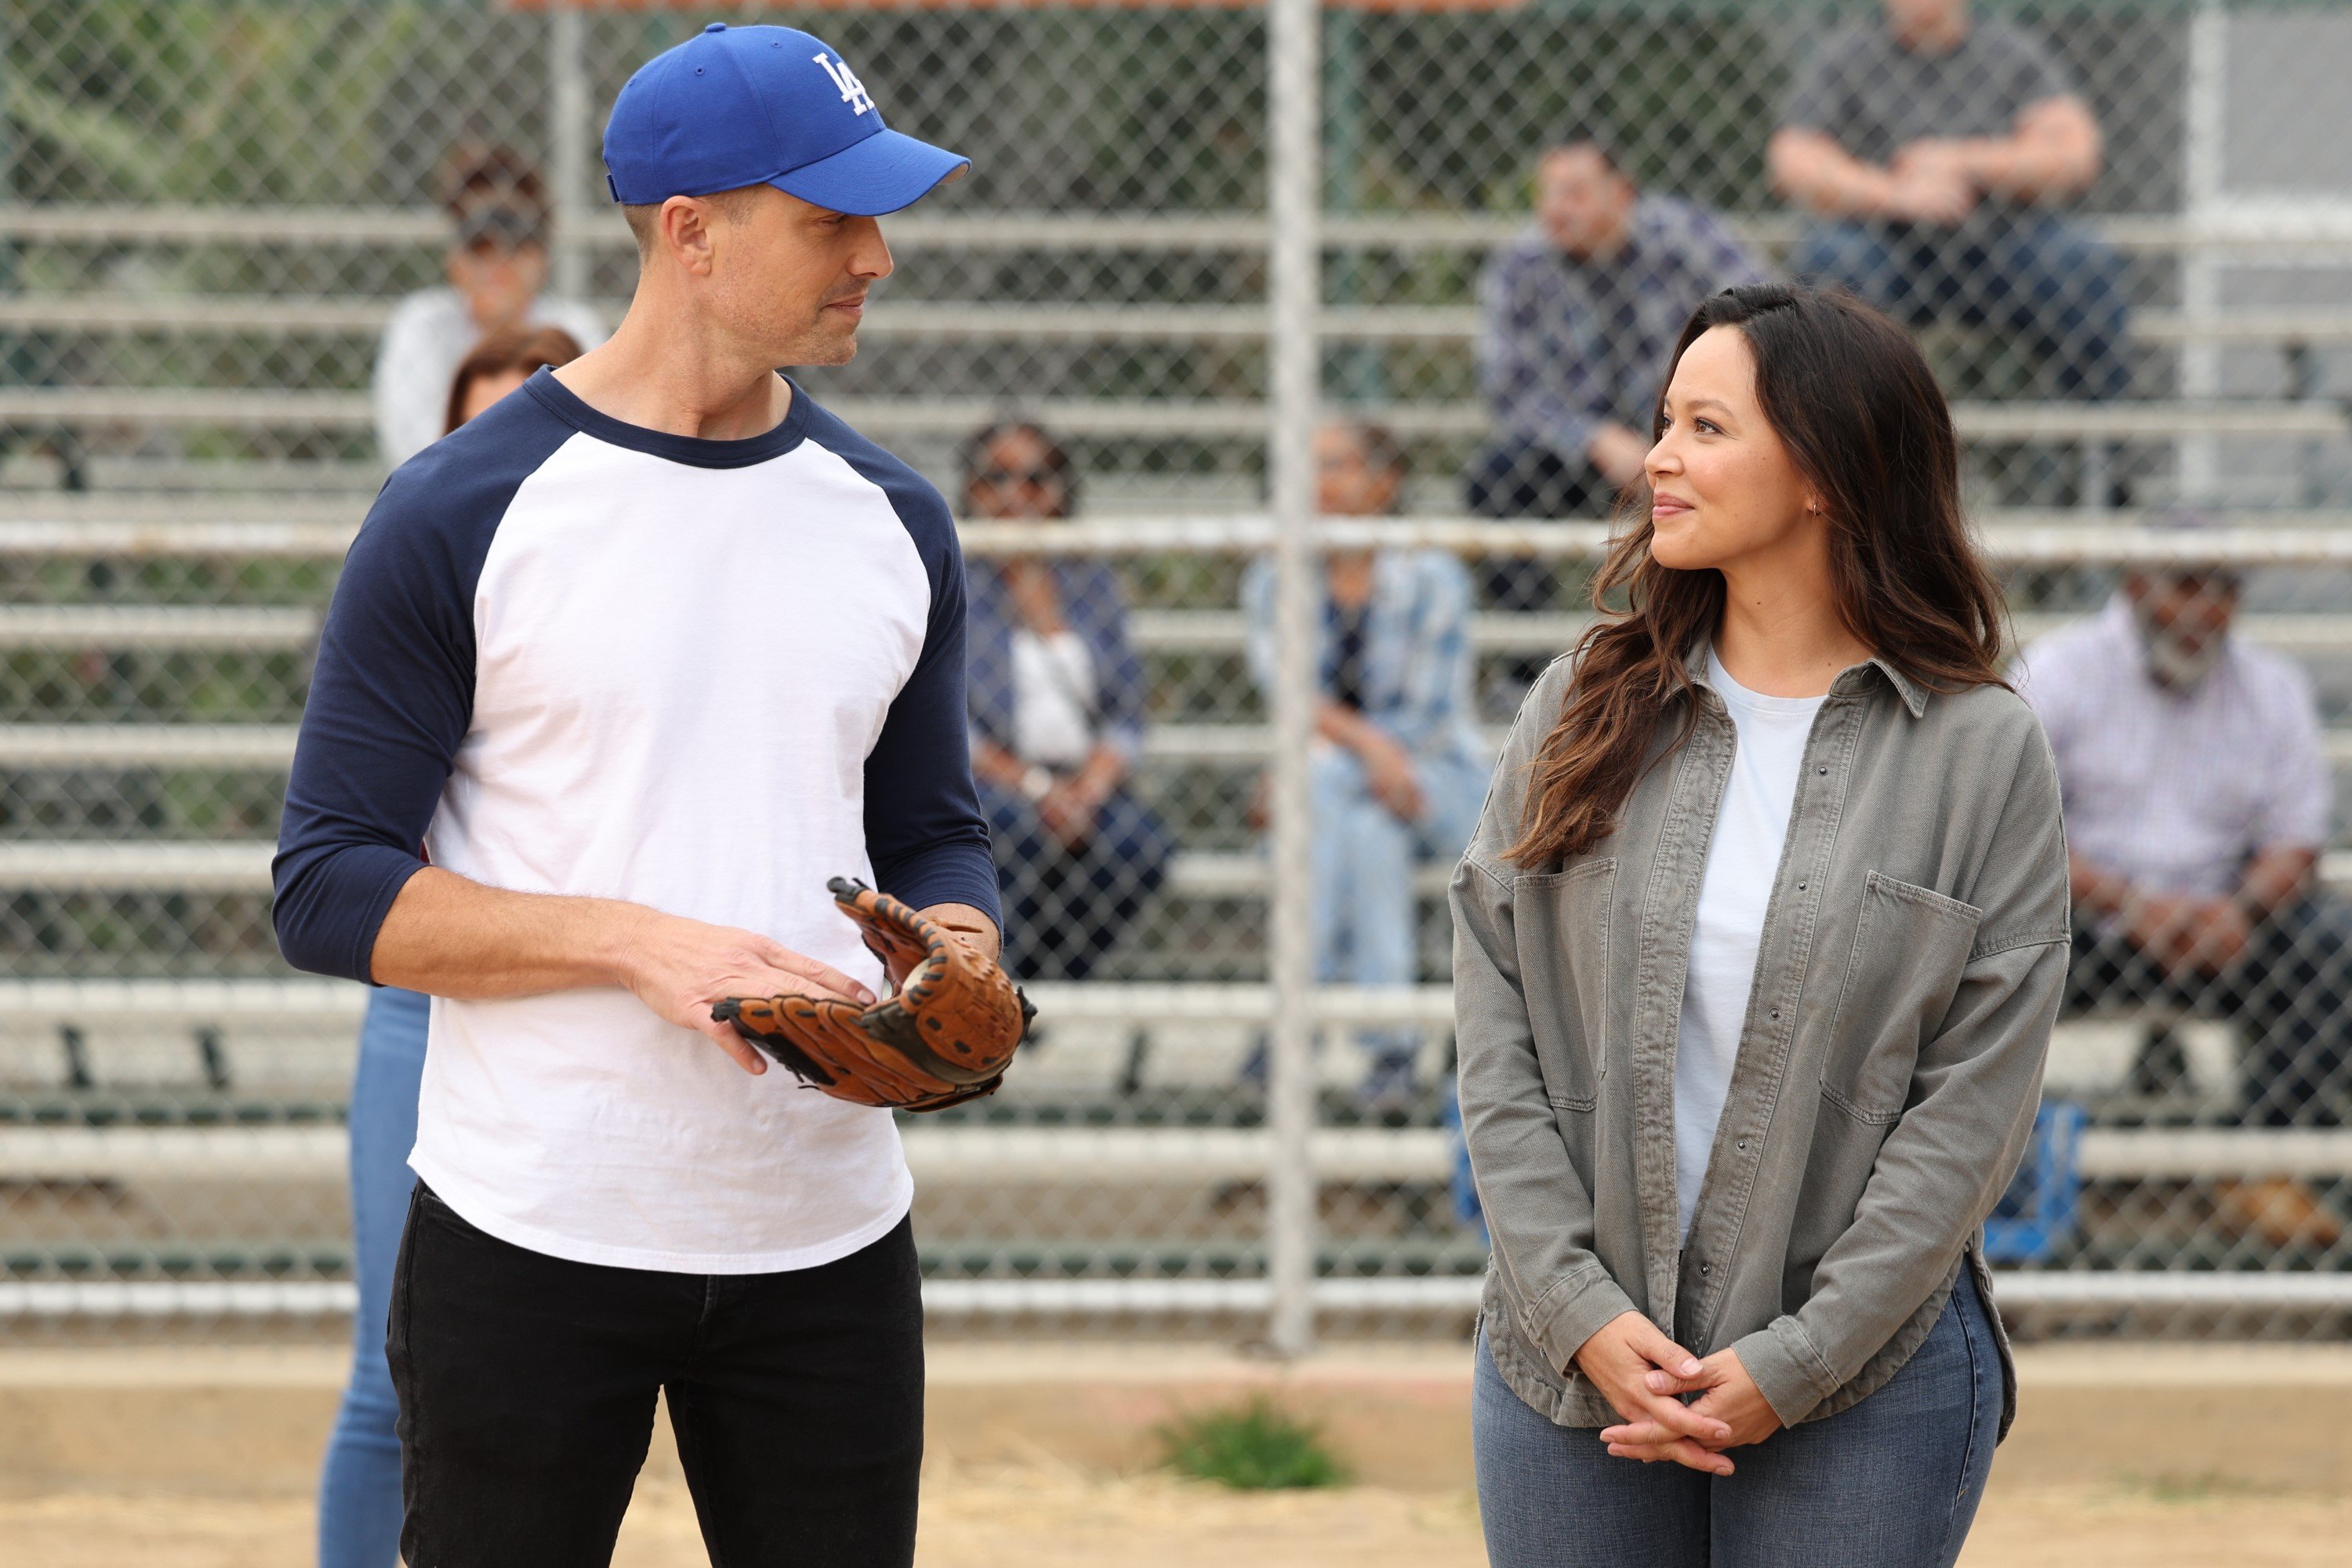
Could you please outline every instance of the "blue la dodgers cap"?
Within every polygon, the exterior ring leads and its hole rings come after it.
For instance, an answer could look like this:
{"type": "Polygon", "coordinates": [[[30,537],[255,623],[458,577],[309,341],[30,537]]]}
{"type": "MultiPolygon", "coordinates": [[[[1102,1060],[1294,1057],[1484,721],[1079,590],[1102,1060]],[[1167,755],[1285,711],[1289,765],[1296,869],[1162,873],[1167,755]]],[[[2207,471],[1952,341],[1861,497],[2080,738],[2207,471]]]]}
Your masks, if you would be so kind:
{"type": "Polygon", "coordinates": [[[732,26],[715,22],[698,35],[653,58],[633,75],[616,99],[603,141],[609,186],[616,202],[631,205],[657,204],[674,195],[699,195],[765,183],[822,208],[871,216],[899,210],[969,167],[968,159],[887,128],[859,79],[835,51],[808,33],[773,26],[732,26]]]}

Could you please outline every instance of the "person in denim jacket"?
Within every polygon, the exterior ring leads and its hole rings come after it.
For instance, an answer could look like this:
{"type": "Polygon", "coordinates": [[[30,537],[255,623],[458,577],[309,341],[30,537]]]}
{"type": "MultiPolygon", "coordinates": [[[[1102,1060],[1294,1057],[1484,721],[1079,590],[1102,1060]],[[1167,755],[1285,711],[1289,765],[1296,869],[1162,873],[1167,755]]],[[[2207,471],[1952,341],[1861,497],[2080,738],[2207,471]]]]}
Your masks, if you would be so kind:
{"type": "MultiPolygon", "coordinates": [[[[1006,912],[1005,966],[1018,979],[1077,981],[1087,978],[1130,926],[1164,878],[1171,846],[1165,826],[1127,787],[1145,738],[1144,669],[1129,638],[1125,592],[1108,563],[1066,556],[1024,556],[975,563],[970,573],[969,692],[975,776],[990,828],[1006,912]]],[[[1034,423],[1008,422],[982,430],[967,445],[963,468],[966,516],[1000,521],[1065,519],[1075,511],[1076,480],[1065,450],[1034,423]]]]}
{"type": "MultiPolygon", "coordinates": [[[[1445,552],[1338,550],[1327,553],[1319,591],[1317,705],[1311,781],[1318,979],[1362,986],[1407,985],[1418,979],[1418,923],[1412,877],[1416,864],[1454,860],[1467,841],[1489,780],[1492,756],[1476,729],[1472,701],[1471,585],[1465,567],[1445,552]]],[[[1326,515],[1376,515],[1394,510],[1407,475],[1405,458],[1392,435],[1378,426],[1333,424],[1318,432],[1316,447],[1319,508],[1326,515]]],[[[1369,1058],[1364,1098],[1375,1109],[1402,1109],[1414,1099],[1418,1030],[1391,1026],[1366,1029],[1358,1037],[1369,1058]]],[[[1273,564],[1260,560],[1244,579],[1251,668],[1269,697],[1276,679],[1273,564]]]]}

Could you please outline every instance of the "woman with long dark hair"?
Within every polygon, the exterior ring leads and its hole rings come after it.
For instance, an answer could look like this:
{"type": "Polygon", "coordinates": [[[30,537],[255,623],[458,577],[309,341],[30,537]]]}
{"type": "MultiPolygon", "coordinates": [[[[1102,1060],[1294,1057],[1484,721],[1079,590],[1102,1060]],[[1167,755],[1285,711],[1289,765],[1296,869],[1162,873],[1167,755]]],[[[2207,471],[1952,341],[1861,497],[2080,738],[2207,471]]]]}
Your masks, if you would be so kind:
{"type": "Polygon", "coordinates": [[[1618,540],[1594,583],[1600,621],[1529,692],[1453,892],[1462,1115],[1493,1245],[1473,1405],[1482,1515],[1496,1565],[1949,1564],[1958,1556],[2013,1403],[2013,1380],[1979,1238],[2027,1142],[2068,956],[2067,869],[2054,767],[2037,721],[2000,679],[2000,605],[1966,525],[1949,410],[1914,344],[1885,317],[1846,296],[1752,284],[1707,300],[1680,335],[1646,463],[1649,505],[1618,540]]]}

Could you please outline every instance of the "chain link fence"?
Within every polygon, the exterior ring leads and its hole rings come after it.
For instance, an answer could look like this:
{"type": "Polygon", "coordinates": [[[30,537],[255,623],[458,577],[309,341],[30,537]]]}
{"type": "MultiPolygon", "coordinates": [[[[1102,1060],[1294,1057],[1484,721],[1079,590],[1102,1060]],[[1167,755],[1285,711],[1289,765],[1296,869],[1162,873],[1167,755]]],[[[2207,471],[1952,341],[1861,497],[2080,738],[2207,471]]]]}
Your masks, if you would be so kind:
{"type": "MultiPolygon", "coordinates": [[[[897,255],[853,365],[805,377],[814,395],[929,471],[965,517],[975,605],[974,719],[1019,962],[1045,1005],[1045,1029],[997,1098],[906,1127],[933,1310],[981,1330],[1259,1331],[1283,1299],[1327,1333],[1460,1331],[1486,1257],[1452,1131],[1444,881],[1525,682],[1574,637],[1622,457],[1607,433],[1644,425],[1666,344],[1697,295],[1750,273],[1832,276],[1903,312],[1944,378],[1967,439],[1968,487],[2025,642],[2095,621],[2128,572],[2290,658],[2315,693],[2325,773],[2352,757],[2352,9],[2088,1],[1973,7],[1982,72],[1939,105],[1891,100],[1871,67],[1891,25],[1876,5],[1587,0],[1512,6],[1365,0],[1320,12],[1307,131],[1276,168],[1267,12],[1240,5],[920,5],[718,14],[808,26],[843,51],[894,125],[971,154],[975,174],[885,226],[897,255]],[[1287,472],[1294,512],[1318,486],[1330,558],[1296,557],[1360,650],[1344,695],[1390,738],[1301,752],[1289,908],[1331,910],[1328,929],[1281,931],[1267,844],[1280,604],[1269,499],[1287,472]],[[1961,195],[1906,135],[2000,136],[2024,123],[2044,155],[2034,199],[1961,195]],[[1038,732],[1039,669],[1012,635],[1045,599],[1095,641],[1074,731],[1038,732]],[[1282,1110],[1294,1010],[1276,1008],[1282,952],[1314,967],[1312,1092],[1282,1110]],[[1303,310],[1283,292],[1284,178],[1322,198],[1303,310]],[[1892,165],[1904,223],[1845,216],[1869,165],[1892,165]],[[1328,431],[1282,393],[1283,344],[1318,379],[1328,431]],[[2185,502],[2219,527],[2149,527],[2185,502]]],[[[387,327],[518,276],[609,328],[627,298],[635,253],[602,192],[595,134],[629,70],[707,20],[701,9],[297,0],[6,2],[0,8],[0,1289],[8,1333],[127,1334],[137,1321],[284,1322],[348,1309],[341,1125],[362,994],[290,973],[269,935],[268,866],[318,617],[398,432],[387,327]]],[[[2255,909],[2235,939],[2209,904],[2088,920],[2031,1181],[2002,1233],[2006,1308],[2055,1330],[2339,1334],[2352,1316],[2352,925],[2332,850],[2304,898],[2255,909]]],[[[2179,811],[2230,818],[2258,850],[2287,761],[2247,759],[2179,811]]]]}

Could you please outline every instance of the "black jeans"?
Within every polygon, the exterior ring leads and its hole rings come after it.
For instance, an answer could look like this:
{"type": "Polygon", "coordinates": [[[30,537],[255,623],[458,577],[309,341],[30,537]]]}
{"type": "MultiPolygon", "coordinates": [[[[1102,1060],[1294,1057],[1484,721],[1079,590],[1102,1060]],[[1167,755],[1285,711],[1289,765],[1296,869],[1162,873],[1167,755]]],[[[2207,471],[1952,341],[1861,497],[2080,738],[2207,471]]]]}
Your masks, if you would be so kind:
{"type": "Polygon", "coordinates": [[[2235,1022],[2245,1035],[2243,1122],[2274,1127],[2345,1125],[2352,1104],[2352,910],[2328,899],[2291,902],[2255,928],[2244,957],[2222,975],[2172,978],[2119,938],[2077,926],[2063,1010],[2070,1016],[2115,1006],[2161,1005],[2195,1016],[2235,1022]]]}
{"type": "Polygon", "coordinates": [[[387,1351],[398,1403],[405,1516],[401,1546],[409,1568],[577,1568],[607,1563],[653,1429],[656,1390],[667,1393],[682,1464],[714,1568],[905,1568],[913,1562],[924,1387],[919,1277],[908,1221],[857,1253],[815,1268],[764,1275],[700,1276],[595,1266],[553,1258],[495,1238],[467,1223],[420,1182],[415,1189],[394,1283],[387,1351]]]}

